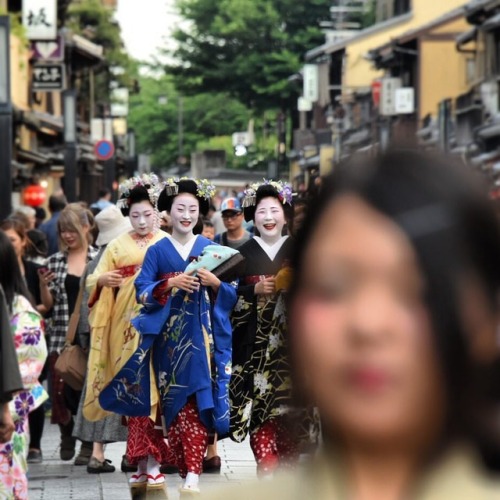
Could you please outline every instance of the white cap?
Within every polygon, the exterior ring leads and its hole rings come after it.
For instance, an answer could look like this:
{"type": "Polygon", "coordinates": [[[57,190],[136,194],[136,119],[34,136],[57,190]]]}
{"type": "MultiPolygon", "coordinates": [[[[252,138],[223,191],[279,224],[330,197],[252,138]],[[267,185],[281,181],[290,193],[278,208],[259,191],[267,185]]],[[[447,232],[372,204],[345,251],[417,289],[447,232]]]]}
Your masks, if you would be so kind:
{"type": "Polygon", "coordinates": [[[128,217],[123,216],[120,210],[114,204],[104,209],[95,216],[95,221],[99,229],[99,233],[96,241],[96,245],[99,246],[107,245],[110,241],[124,233],[132,230],[132,226],[128,217]]]}

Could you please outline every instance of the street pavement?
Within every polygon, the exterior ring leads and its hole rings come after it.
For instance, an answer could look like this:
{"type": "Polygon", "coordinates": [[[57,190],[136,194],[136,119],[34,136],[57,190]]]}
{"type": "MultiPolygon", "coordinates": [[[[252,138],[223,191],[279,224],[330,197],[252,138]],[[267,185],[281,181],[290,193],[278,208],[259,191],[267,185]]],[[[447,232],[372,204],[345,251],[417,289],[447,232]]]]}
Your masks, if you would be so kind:
{"type": "MultiPolygon", "coordinates": [[[[51,425],[47,419],[42,442],[42,448],[44,459],[43,464],[31,464],[28,475],[29,485],[29,500],[127,500],[131,498],[128,482],[129,474],[121,473],[120,468],[121,458],[125,451],[125,443],[116,443],[107,445],[105,455],[117,469],[114,473],[98,474],[88,474],[85,466],[74,466],[73,461],[67,462],[61,461],[59,457],[59,431],[57,425],[51,425]]],[[[256,478],[256,471],[255,462],[248,442],[238,444],[227,439],[220,442],[218,447],[222,462],[221,474],[203,474],[200,479],[200,486],[203,492],[215,488],[219,489],[225,485],[245,482],[256,478]]],[[[178,475],[167,475],[166,480],[168,500],[176,500],[180,497],[178,490],[181,484],[181,480],[178,475]]],[[[79,449],[79,443],[77,443],[77,453],[79,449]]]]}

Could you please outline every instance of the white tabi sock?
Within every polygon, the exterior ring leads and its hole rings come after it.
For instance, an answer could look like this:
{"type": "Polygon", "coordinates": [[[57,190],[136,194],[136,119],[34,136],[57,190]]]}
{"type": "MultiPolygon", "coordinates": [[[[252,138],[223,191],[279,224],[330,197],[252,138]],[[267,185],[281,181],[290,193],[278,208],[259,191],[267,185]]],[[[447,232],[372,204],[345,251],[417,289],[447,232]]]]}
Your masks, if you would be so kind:
{"type": "Polygon", "coordinates": [[[188,472],[185,480],[184,487],[189,488],[197,488],[199,483],[199,475],[198,475],[194,473],[188,472]]]}

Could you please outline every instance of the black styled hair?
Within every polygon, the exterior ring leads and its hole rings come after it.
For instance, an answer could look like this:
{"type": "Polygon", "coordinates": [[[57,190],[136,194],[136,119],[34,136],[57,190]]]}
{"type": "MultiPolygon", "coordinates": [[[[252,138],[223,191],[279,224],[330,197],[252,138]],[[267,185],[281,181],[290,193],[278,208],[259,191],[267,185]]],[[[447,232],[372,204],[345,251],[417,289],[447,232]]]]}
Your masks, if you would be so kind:
{"type": "Polygon", "coordinates": [[[177,195],[184,193],[189,193],[196,197],[199,203],[199,211],[201,216],[206,216],[210,207],[210,201],[205,198],[198,195],[198,187],[196,182],[191,179],[184,179],[175,182],[178,186],[178,191],[176,195],[167,195],[168,185],[161,193],[158,200],[158,211],[166,211],[170,213],[173,201],[177,195]]]}
{"type": "Polygon", "coordinates": [[[147,189],[149,185],[145,186],[139,185],[131,189],[128,196],[122,195],[120,199],[126,199],[126,205],[121,207],[120,209],[122,213],[125,217],[129,215],[130,208],[133,204],[138,203],[145,201],[151,202],[147,189]]]}
{"type": "Polygon", "coordinates": [[[110,189],[106,188],[103,188],[99,190],[98,195],[99,198],[103,198],[111,193],[110,189]]]}
{"type": "MultiPolygon", "coordinates": [[[[325,179],[318,197],[310,204],[306,219],[297,237],[293,265],[295,272],[290,294],[291,302],[300,289],[303,278],[305,253],[326,210],[342,195],[354,195],[393,221],[407,236],[415,252],[426,283],[425,299],[433,326],[433,337],[446,391],[447,419],[442,444],[464,437],[477,446],[490,466],[500,466],[500,438],[497,431],[484,424],[490,417],[494,422],[500,382],[498,360],[486,367],[473,359],[461,309],[462,277],[472,276],[477,279],[487,298],[489,308],[494,314],[499,310],[498,297],[500,286],[500,229],[493,207],[487,197],[485,186],[462,164],[455,164],[451,159],[410,150],[394,150],[372,158],[353,159],[325,179]]],[[[291,342],[293,347],[294,337],[292,329],[291,342]]],[[[297,354],[292,346],[292,356],[297,354]]]]}
{"type": "Polygon", "coordinates": [[[49,198],[48,206],[51,213],[59,212],[63,210],[67,204],[67,200],[65,196],[61,194],[62,195],[51,195],[49,198]]]}
{"type": "Polygon", "coordinates": [[[270,197],[276,198],[280,203],[283,208],[285,217],[288,223],[292,219],[293,215],[293,206],[288,203],[283,204],[276,189],[272,185],[268,184],[263,184],[259,186],[256,192],[256,198],[255,205],[249,206],[244,208],[244,217],[247,222],[253,221],[255,217],[256,208],[262,199],[270,197]]]}
{"type": "Polygon", "coordinates": [[[22,295],[32,302],[32,299],[20,269],[17,257],[13,246],[6,234],[2,231],[0,231],[0,261],[2,264],[2,272],[0,272],[0,284],[4,291],[9,310],[12,311],[12,308],[14,301],[16,295],[22,295]]]}

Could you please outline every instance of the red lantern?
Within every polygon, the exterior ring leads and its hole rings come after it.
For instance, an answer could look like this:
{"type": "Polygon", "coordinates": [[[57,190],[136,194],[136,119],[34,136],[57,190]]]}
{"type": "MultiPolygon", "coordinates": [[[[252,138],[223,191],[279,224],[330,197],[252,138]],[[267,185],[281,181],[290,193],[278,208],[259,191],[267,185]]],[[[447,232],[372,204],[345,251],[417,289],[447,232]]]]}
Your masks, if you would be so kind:
{"type": "Polygon", "coordinates": [[[45,202],[46,198],[46,192],[44,188],[39,185],[34,184],[26,187],[23,193],[23,204],[33,207],[37,207],[41,205],[45,202]]]}

